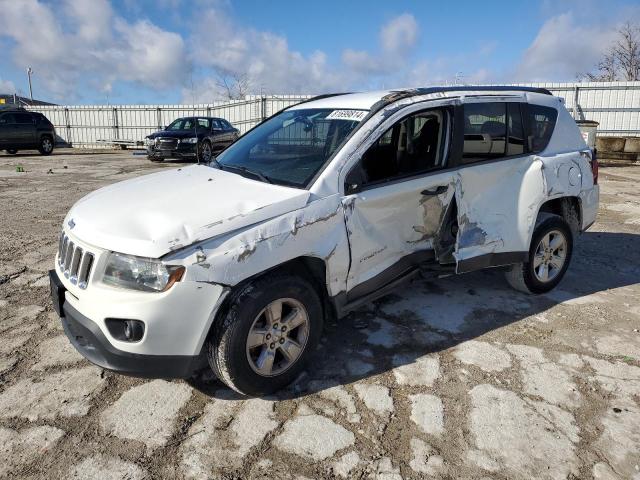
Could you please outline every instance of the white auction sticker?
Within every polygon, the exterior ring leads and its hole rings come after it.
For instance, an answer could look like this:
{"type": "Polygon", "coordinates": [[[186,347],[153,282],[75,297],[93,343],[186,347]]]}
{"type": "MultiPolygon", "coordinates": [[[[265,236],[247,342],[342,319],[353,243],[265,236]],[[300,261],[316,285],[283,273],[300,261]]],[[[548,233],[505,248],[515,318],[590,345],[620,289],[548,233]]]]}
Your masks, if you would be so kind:
{"type": "Polygon", "coordinates": [[[369,111],[363,110],[335,110],[329,114],[325,119],[330,120],[360,121],[362,121],[367,115],[369,111]]]}

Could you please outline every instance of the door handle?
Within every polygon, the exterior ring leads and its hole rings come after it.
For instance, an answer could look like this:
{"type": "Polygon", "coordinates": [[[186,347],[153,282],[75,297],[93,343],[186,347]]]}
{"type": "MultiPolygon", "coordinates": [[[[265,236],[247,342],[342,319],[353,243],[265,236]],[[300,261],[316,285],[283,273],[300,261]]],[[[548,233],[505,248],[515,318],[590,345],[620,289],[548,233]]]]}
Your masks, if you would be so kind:
{"type": "Polygon", "coordinates": [[[444,185],[440,185],[442,186],[438,186],[431,190],[427,189],[426,189],[420,192],[424,196],[434,196],[439,195],[444,193],[448,190],[448,186],[444,185]]]}

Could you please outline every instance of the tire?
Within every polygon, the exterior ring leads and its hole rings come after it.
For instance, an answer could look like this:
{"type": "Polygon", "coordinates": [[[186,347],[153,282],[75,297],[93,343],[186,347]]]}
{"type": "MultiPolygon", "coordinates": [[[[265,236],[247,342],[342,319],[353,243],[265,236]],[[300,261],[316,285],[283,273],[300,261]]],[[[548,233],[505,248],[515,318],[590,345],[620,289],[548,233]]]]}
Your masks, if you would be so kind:
{"type": "Polygon", "coordinates": [[[196,146],[197,152],[197,158],[199,163],[209,163],[213,157],[213,152],[211,142],[206,140],[196,146]]]}
{"type": "Polygon", "coordinates": [[[50,155],[54,149],[54,145],[53,140],[50,136],[46,135],[45,135],[41,137],[40,143],[38,149],[41,155],[50,155]]]}
{"type": "Polygon", "coordinates": [[[9,154],[14,155],[17,153],[17,150],[15,149],[8,149],[5,151],[9,154]]]}
{"type": "Polygon", "coordinates": [[[323,312],[320,298],[311,284],[302,278],[292,274],[275,273],[258,279],[244,286],[232,297],[228,306],[215,321],[206,349],[210,366],[219,379],[238,393],[249,396],[262,396],[278,391],[293,381],[302,370],[310,354],[315,348],[321,336],[323,320],[323,312]],[[268,312],[277,312],[280,300],[282,302],[281,313],[282,321],[276,315],[271,318],[268,312]],[[255,343],[255,347],[249,346],[249,333],[255,343]],[[290,354],[291,361],[284,355],[285,347],[290,354]],[[307,321],[295,327],[296,323],[301,322],[305,314],[307,321]],[[293,327],[287,331],[282,330],[288,325],[293,327]],[[257,372],[263,366],[263,373],[257,372]]]}
{"type": "Polygon", "coordinates": [[[151,156],[148,155],[147,158],[152,162],[158,162],[156,163],[163,162],[164,160],[164,158],[162,158],[151,156]]]}
{"type": "Polygon", "coordinates": [[[533,234],[527,262],[515,264],[505,273],[506,280],[514,289],[531,294],[539,294],[548,292],[560,283],[571,261],[573,245],[573,237],[570,227],[564,219],[555,215],[550,215],[536,226],[533,234]],[[549,244],[549,250],[546,250],[543,240],[549,244]],[[560,257],[563,261],[558,266],[560,257]],[[559,246],[554,249],[554,244],[559,246]]]}

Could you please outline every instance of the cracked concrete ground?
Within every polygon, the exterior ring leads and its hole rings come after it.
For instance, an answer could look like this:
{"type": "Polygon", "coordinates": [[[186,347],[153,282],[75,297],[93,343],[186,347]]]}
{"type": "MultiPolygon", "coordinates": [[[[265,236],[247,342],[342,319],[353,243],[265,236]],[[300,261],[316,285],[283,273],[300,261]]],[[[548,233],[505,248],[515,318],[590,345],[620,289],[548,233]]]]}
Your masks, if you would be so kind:
{"type": "Polygon", "coordinates": [[[640,167],[601,168],[602,205],[597,223],[578,240],[570,270],[558,289],[544,296],[527,296],[509,289],[500,271],[486,271],[434,281],[419,281],[327,327],[320,348],[299,382],[272,398],[242,399],[217,383],[203,378],[193,382],[135,379],[107,372],[89,364],[67,345],[49,301],[46,272],[51,267],[63,216],[76,199],[100,186],[163,168],[176,168],[176,164],[153,164],[128,152],[63,154],[61,150],[52,156],[0,156],[0,478],[77,478],[134,479],[157,478],[357,478],[640,479],[640,167]],[[27,172],[16,173],[15,165],[22,164],[27,172]]]}

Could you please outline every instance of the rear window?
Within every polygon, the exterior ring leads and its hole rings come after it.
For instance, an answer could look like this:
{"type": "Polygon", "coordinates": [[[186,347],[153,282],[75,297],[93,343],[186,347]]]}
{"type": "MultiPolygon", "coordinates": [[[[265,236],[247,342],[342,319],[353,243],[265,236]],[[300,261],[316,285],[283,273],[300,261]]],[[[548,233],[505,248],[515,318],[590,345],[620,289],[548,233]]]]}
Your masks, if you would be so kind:
{"type": "Polygon", "coordinates": [[[554,108],[537,105],[529,104],[528,109],[529,137],[528,135],[529,148],[532,153],[538,153],[544,150],[548,145],[556,123],[558,112],[554,108]]]}

